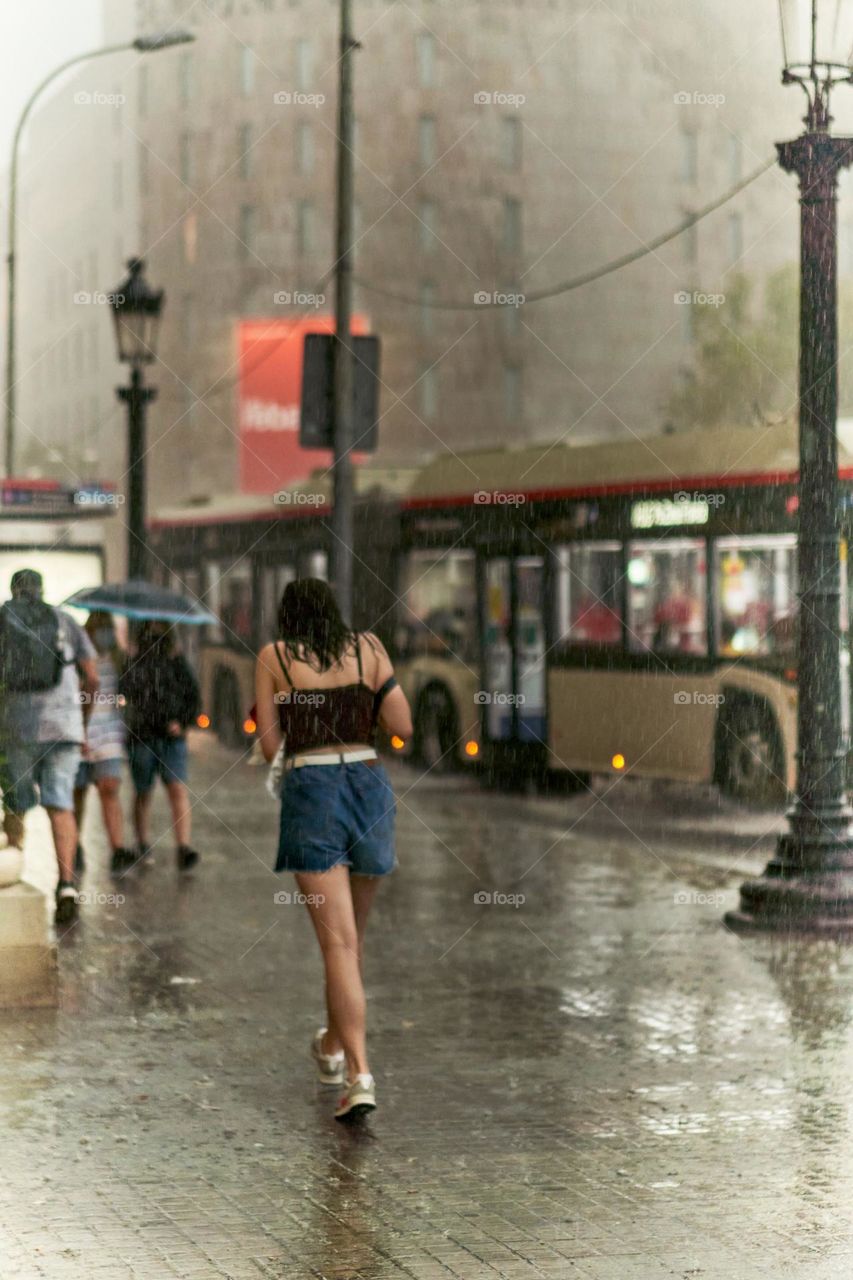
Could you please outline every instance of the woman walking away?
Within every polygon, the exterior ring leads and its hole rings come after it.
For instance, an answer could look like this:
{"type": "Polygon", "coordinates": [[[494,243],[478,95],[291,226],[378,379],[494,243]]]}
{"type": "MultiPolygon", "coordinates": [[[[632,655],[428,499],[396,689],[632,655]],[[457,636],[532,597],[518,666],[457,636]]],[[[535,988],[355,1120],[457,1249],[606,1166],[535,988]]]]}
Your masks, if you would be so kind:
{"type": "Polygon", "coordinates": [[[128,754],[135,792],[134,817],[140,859],[148,857],[151,851],[149,825],[153,788],[158,775],[165,784],[170,805],[177,848],[177,864],[180,871],[188,871],[198,862],[199,854],[190,847],[191,812],[187,787],[188,765],[186,730],[195,720],[200,708],[199,687],[186,659],[176,651],[174,632],[166,622],[145,622],[140,629],[136,657],[130,661],[120,684],[120,691],[125,698],[129,740],[128,754]]]}
{"type": "Polygon", "coordinates": [[[362,1115],[375,1109],[375,1086],[367,1059],[365,998],[362,977],[362,951],[367,918],[380,878],[394,869],[394,798],[390,783],[373,746],[377,723],[386,733],[407,738],[412,732],[409,704],[394,678],[392,664],[380,641],[371,633],[355,633],[345,626],[331,588],[319,579],[302,579],[287,585],[278,614],[280,640],[260,651],[256,672],[256,711],[259,737],[266,760],[281,762],[281,811],[277,871],[293,871],[307,905],[324,961],[327,1023],[314,1037],[312,1052],[322,1083],[346,1085],[335,1115],[340,1121],[362,1115]]]}
{"type": "MultiPolygon", "coordinates": [[[[120,706],[118,683],[125,664],[125,655],[119,646],[112,618],[108,612],[94,611],[88,617],[84,627],[97,652],[98,692],[92,696],[92,704],[85,728],[86,737],[74,787],[74,804],[78,833],[82,827],[88,789],[94,783],[100,799],[104,824],[111,847],[111,871],[118,875],[134,863],[134,854],[124,846],[124,824],[119,794],[125,759],[125,728],[120,706]]],[[[83,850],[78,838],[75,868],[79,874],[84,868],[83,850]]]]}

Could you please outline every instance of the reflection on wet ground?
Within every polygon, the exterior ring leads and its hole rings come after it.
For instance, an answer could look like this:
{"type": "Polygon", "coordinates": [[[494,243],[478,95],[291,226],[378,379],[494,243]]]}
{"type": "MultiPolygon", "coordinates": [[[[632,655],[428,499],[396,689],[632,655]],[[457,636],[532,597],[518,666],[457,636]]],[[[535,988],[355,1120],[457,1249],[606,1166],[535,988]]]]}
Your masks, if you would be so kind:
{"type": "MultiPolygon", "coordinates": [[[[273,901],[284,882],[269,872],[276,816],[257,771],[234,761],[206,743],[193,772],[198,840],[206,855],[202,872],[179,886],[168,847],[158,847],[156,865],[122,884],[123,903],[92,906],[62,945],[61,1009],[0,1015],[0,1091],[6,1176],[0,1185],[2,1277],[275,1277],[359,1280],[568,1276],[630,1280],[672,1276],[822,1280],[849,1276],[853,1249],[853,1165],[848,1095],[853,1063],[853,953],[835,946],[735,937],[720,924],[744,869],[760,867],[764,850],[739,839],[727,868],[721,830],[661,840],[672,798],[619,799],[618,821],[569,800],[483,794],[469,781],[451,785],[398,770],[401,869],[380,898],[367,960],[372,1042],[381,1108],[367,1129],[344,1130],[331,1119],[332,1096],[313,1082],[305,1049],[319,1018],[319,965],[302,908],[273,901]]],[[[93,822],[88,889],[112,891],[93,822]]]]}

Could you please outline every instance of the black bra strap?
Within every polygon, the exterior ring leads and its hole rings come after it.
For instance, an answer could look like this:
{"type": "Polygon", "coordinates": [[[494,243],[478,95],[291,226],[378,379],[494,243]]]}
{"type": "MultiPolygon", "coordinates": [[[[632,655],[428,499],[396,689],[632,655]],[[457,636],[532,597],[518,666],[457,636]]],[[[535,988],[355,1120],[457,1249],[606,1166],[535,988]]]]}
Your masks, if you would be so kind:
{"type": "Polygon", "coordinates": [[[280,665],[289,686],[293,688],[293,682],[290,676],[289,671],[280,651],[278,642],[274,642],[274,649],[280,665]]]}
{"type": "Polygon", "coordinates": [[[359,683],[362,684],[364,683],[362,662],[359,633],[354,633],[355,637],[356,654],[357,658],[359,678],[359,683]]]}

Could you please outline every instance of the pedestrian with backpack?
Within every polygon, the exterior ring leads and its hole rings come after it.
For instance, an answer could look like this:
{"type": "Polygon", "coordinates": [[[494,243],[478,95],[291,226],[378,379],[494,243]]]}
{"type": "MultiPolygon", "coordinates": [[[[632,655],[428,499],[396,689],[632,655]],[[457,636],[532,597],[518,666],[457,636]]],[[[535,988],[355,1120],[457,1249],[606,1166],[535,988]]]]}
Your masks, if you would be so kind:
{"type": "Polygon", "coordinates": [[[98,688],[96,652],[88,636],[70,616],[44,602],[42,577],[36,570],[21,569],[11,579],[12,599],[0,608],[0,686],[3,690],[0,734],[5,761],[4,828],[10,844],[22,848],[24,814],[39,803],[48,811],[59,870],[59,881],[56,893],[56,924],[64,925],[75,921],[79,905],[74,880],[74,860],[78,840],[73,797],[73,789],[85,736],[84,717],[98,688]]]}
{"type": "Polygon", "coordinates": [[[119,682],[119,690],[125,701],[129,762],[135,792],[134,817],[138,844],[137,855],[140,860],[149,857],[151,850],[149,824],[154,785],[159,776],[166,788],[172,815],[178,870],[185,872],[191,870],[199,860],[199,854],[190,846],[191,810],[187,785],[188,773],[188,755],[186,731],[195,721],[200,709],[200,691],[192,669],[176,648],[174,631],[167,622],[147,621],[140,628],[135,656],[128,662],[119,682]]]}

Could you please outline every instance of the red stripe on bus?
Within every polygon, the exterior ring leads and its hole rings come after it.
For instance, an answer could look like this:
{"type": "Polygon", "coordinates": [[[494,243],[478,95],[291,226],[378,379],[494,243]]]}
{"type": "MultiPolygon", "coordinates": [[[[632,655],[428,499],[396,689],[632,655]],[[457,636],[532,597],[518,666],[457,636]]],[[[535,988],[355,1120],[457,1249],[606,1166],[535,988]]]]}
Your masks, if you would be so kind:
{"type": "Polygon", "coordinates": [[[250,512],[222,514],[218,515],[211,513],[204,516],[182,516],[168,520],[154,518],[146,522],[146,527],[152,530],[191,526],[208,526],[226,523],[245,523],[309,517],[319,515],[330,515],[333,508],[329,505],[317,506],[301,505],[291,508],[287,505],[272,509],[268,512],[250,512]]]}

